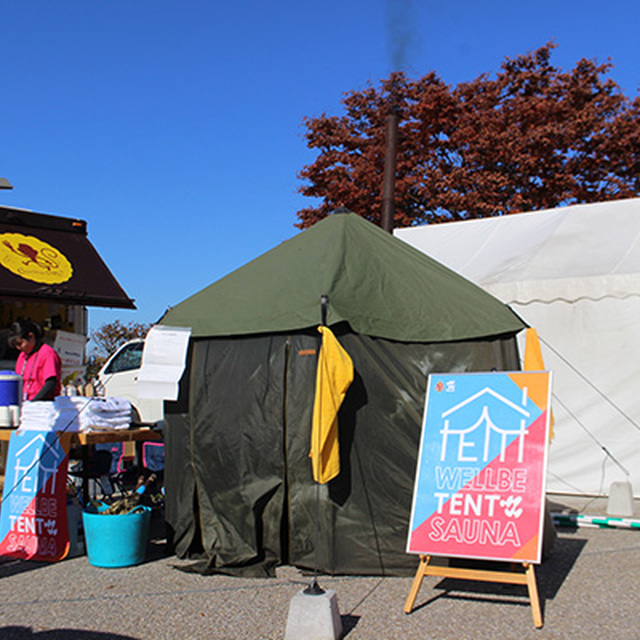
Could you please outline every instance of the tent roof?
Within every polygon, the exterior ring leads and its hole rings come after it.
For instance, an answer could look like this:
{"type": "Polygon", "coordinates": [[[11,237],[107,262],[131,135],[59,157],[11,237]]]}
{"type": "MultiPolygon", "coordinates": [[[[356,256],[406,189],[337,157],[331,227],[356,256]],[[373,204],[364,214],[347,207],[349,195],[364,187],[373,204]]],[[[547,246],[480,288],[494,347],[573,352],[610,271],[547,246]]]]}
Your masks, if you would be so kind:
{"type": "Polygon", "coordinates": [[[319,325],[321,320],[321,295],[329,296],[327,325],[345,321],[358,333],[395,340],[417,342],[438,342],[477,338],[519,332],[525,325],[510,309],[469,281],[355,214],[333,214],[170,309],[161,320],[162,324],[192,327],[194,337],[226,336],[291,331],[319,325]]]}
{"type": "Polygon", "coordinates": [[[607,296],[622,298],[631,295],[640,295],[640,198],[570,206],[549,210],[395,230],[396,236],[480,285],[508,304],[558,300],[574,301],[582,298],[597,299],[607,296]]]}

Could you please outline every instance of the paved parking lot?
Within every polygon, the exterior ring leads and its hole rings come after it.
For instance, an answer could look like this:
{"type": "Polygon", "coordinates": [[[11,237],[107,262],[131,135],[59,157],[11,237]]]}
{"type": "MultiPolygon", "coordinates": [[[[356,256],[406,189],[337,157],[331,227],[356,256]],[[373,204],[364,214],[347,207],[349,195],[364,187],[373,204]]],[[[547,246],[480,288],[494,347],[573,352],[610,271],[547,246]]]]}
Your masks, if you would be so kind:
{"type": "MultiPolygon", "coordinates": [[[[201,575],[184,571],[190,563],[164,554],[164,541],[156,535],[150,543],[147,561],[139,566],[117,569],[102,569],[90,566],[85,555],[51,565],[0,558],[0,639],[37,640],[223,639],[283,639],[292,597],[311,582],[294,567],[282,567],[274,579],[252,579],[201,575]]],[[[581,528],[560,530],[551,558],[537,568],[537,579],[543,610],[544,628],[535,630],[525,587],[426,577],[411,615],[402,612],[413,578],[347,577],[320,577],[320,586],[335,590],[346,638],[350,639],[486,639],[621,638],[639,638],[638,617],[640,610],[640,530],[581,528]]],[[[552,510],[578,510],[593,515],[601,515],[606,503],[600,500],[565,501],[551,497],[552,510]]]]}

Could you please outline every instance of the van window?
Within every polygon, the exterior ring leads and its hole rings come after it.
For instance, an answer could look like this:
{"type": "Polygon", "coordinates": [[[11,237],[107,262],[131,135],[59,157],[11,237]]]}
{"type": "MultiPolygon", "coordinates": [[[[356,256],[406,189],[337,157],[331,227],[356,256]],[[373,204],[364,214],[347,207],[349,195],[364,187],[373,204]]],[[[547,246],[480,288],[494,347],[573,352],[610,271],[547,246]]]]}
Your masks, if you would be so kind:
{"type": "Polygon", "coordinates": [[[116,355],[111,361],[105,370],[105,374],[111,374],[140,368],[144,343],[142,342],[128,344],[119,352],[116,355]]]}

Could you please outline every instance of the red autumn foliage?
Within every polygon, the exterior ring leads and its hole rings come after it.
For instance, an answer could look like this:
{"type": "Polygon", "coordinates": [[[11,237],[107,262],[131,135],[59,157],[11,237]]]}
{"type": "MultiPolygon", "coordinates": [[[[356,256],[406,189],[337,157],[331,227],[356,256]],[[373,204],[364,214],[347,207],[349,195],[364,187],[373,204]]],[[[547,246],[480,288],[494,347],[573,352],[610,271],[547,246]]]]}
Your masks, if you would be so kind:
{"type": "Polygon", "coordinates": [[[343,206],[378,224],[381,216],[386,120],[390,104],[395,104],[399,121],[399,132],[394,227],[490,216],[573,204],[631,197],[640,194],[640,96],[630,101],[615,82],[605,76],[612,66],[582,58],[569,73],[551,65],[552,42],[535,51],[512,59],[506,58],[494,79],[485,74],[470,82],[449,87],[433,71],[418,80],[410,80],[402,73],[394,73],[379,86],[347,93],[342,100],[346,114],[305,119],[307,147],[320,151],[315,161],[298,172],[305,184],[298,189],[303,195],[323,199],[319,206],[304,208],[298,214],[298,228],[307,228],[337,208],[343,206]]]}

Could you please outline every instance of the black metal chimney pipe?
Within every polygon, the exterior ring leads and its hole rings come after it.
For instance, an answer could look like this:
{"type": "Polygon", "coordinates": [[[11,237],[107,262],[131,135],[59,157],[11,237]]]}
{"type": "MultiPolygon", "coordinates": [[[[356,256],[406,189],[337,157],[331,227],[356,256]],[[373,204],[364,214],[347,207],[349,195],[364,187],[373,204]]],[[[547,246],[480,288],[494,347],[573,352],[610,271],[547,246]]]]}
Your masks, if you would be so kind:
{"type": "Polygon", "coordinates": [[[386,128],[386,143],[384,173],[383,184],[382,207],[381,226],[387,232],[392,233],[394,227],[395,201],[395,187],[397,158],[398,124],[398,115],[395,103],[395,96],[391,96],[391,102],[389,114],[387,115],[386,128]]]}

